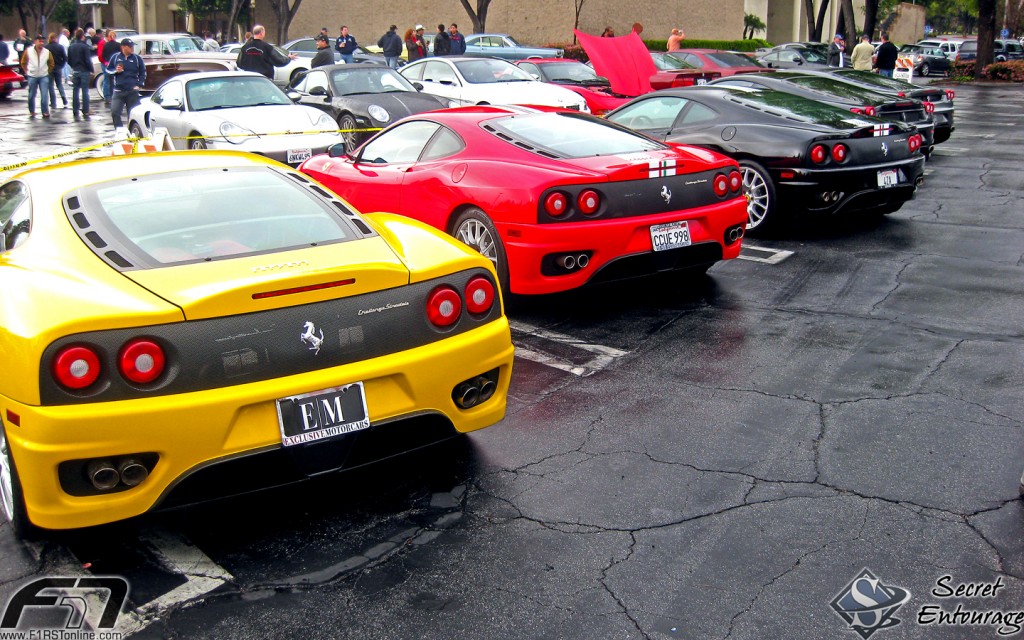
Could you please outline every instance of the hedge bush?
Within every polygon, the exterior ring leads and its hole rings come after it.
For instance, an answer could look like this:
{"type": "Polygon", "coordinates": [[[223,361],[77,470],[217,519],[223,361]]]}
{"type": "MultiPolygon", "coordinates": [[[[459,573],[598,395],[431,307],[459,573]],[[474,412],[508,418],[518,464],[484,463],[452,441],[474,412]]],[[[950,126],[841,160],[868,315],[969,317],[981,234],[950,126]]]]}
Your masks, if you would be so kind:
{"type": "MultiPolygon", "coordinates": [[[[685,48],[695,48],[752,52],[759,48],[763,48],[773,46],[768,42],[761,39],[748,39],[728,41],[718,40],[706,40],[686,39],[684,42],[685,48]]],[[[547,43],[543,47],[559,48],[563,49],[565,58],[586,62],[590,59],[579,44],[565,43],[547,43]]],[[[644,40],[645,44],[650,51],[665,51],[667,47],[667,40],[644,40]]]]}
{"type": "MultiPolygon", "coordinates": [[[[981,79],[990,80],[1016,82],[1024,82],[1024,60],[1012,60],[1014,61],[998,62],[985,66],[982,71],[981,79]]],[[[975,79],[975,61],[955,61],[950,75],[955,79],[963,81],[975,79]]]]}

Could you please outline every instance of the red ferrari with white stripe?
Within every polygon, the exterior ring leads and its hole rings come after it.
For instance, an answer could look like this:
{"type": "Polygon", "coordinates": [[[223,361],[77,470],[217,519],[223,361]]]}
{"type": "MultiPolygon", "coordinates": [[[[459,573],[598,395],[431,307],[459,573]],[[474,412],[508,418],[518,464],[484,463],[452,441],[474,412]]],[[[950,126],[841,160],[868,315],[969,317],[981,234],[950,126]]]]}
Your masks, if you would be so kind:
{"type": "Polygon", "coordinates": [[[615,124],[580,113],[513,107],[478,106],[419,114],[406,119],[372,137],[351,156],[340,146],[306,161],[299,169],[325,184],[359,210],[393,212],[423,221],[456,237],[494,262],[503,287],[514,294],[541,294],[569,290],[586,284],[676,270],[702,273],[717,261],[738,257],[747,216],[738,163],[715,152],[689,146],[658,142],[615,124]]]}

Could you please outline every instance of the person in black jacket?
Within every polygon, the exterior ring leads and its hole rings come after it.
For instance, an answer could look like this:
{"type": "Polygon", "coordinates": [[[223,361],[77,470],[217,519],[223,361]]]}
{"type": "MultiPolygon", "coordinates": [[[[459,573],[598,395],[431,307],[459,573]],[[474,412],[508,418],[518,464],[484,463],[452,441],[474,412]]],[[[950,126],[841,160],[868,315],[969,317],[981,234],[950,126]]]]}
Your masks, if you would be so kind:
{"type": "Polygon", "coordinates": [[[92,60],[92,49],[90,45],[85,39],[85,32],[80,28],[75,31],[74,40],[69,47],[68,56],[68,62],[72,70],[72,99],[73,113],[76,118],[80,114],[87,118],[90,114],[89,94],[93,67],[92,60]]]}
{"type": "Polygon", "coordinates": [[[385,57],[388,66],[395,70],[398,66],[398,61],[401,55],[404,45],[401,37],[397,33],[397,25],[391,25],[389,31],[382,36],[377,43],[385,57]]]}
{"type": "Polygon", "coordinates": [[[257,24],[253,29],[252,38],[241,47],[236,62],[238,69],[256,72],[272,80],[274,76],[274,67],[279,67],[287,65],[290,59],[297,57],[294,53],[285,56],[270,44],[265,42],[265,27],[257,24]]]}
{"type": "Polygon", "coordinates": [[[67,54],[64,48],[57,41],[57,34],[53,32],[48,34],[48,42],[45,48],[50,51],[51,56],[54,62],[54,67],[51,73],[51,81],[49,87],[49,100],[51,109],[56,109],[56,93],[55,88],[59,91],[63,104],[63,108],[68,108],[68,101],[65,92],[63,78],[64,67],[67,62],[67,54]]]}
{"type": "Polygon", "coordinates": [[[879,74],[888,77],[892,78],[899,52],[896,46],[889,41],[888,33],[883,31],[880,35],[882,43],[876,51],[874,67],[877,69],[879,74]]]}
{"type": "Polygon", "coordinates": [[[451,54],[451,41],[444,24],[439,24],[437,27],[437,33],[433,40],[433,54],[436,56],[446,56],[451,54]]]}
{"type": "Polygon", "coordinates": [[[332,51],[329,47],[329,39],[321,33],[315,37],[317,52],[311,62],[311,68],[316,68],[322,66],[330,65],[335,63],[334,55],[332,51]]]}

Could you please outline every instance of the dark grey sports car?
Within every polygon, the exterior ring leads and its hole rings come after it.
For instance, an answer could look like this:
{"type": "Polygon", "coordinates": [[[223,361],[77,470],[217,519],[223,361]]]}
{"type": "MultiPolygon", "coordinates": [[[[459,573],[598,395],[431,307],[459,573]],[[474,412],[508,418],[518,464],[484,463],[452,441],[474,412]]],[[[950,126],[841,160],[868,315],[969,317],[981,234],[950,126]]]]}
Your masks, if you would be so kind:
{"type": "Polygon", "coordinates": [[[922,136],[910,125],[885,121],[779,91],[709,85],[659,91],[641,96],[607,115],[607,119],[664,141],[700,146],[728,155],[739,162],[748,203],[748,231],[755,232],[770,226],[785,212],[805,211],[816,216],[855,212],[886,214],[897,210],[912,197],[923,176],[922,136]]]}
{"type": "Polygon", "coordinates": [[[315,68],[298,77],[288,86],[288,91],[296,102],[323,110],[331,115],[339,124],[347,152],[351,153],[375,131],[409,115],[457,106],[446,99],[420,92],[417,87],[390,68],[377,65],[350,65],[340,64],[315,68]]]}

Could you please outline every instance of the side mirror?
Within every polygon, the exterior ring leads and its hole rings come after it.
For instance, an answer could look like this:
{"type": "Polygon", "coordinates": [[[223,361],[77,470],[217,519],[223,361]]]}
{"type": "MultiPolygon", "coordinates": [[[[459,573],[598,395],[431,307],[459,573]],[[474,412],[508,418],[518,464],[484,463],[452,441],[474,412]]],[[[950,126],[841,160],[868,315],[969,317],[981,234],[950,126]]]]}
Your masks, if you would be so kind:
{"type": "Polygon", "coordinates": [[[422,91],[424,87],[422,83],[418,82],[411,82],[412,86],[418,91],[422,91]]]}
{"type": "Polygon", "coordinates": [[[160,106],[166,110],[182,110],[183,105],[180,99],[174,98],[169,98],[162,102],[160,106]]]}
{"type": "Polygon", "coordinates": [[[309,90],[310,95],[317,96],[328,96],[327,92],[325,87],[320,86],[316,86],[309,90]]]}
{"type": "Polygon", "coordinates": [[[293,90],[289,90],[286,94],[289,99],[294,102],[298,102],[302,97],[299,92],[293,90]]]}
{"type": "Polygon", "coordinates": [[[542,79],[538,73],[532,72],[528,74],[536,80],[541,81],[542,79]]]}
{"type": "Polygon", "coordinates": [[[327,150],[329,157],[334,158],[343,157],[347,157],[348,154],[346,152],[344,143],[337,143],[330,146],[327,150]]]}
{"type": "Polygon", "coordinates": [[[798,56],[793,56],[791,60],[796,63],[799,64],[803,64],[803,60],[798,56]]]}

